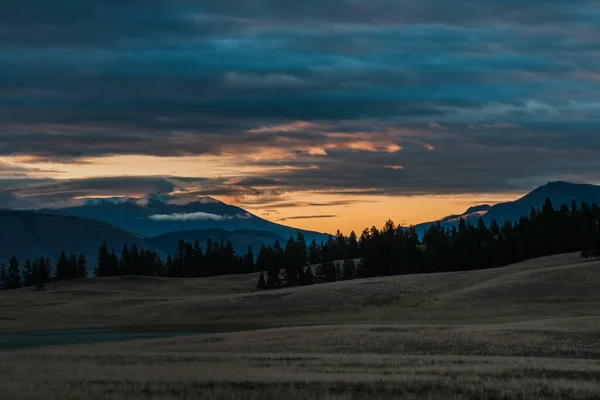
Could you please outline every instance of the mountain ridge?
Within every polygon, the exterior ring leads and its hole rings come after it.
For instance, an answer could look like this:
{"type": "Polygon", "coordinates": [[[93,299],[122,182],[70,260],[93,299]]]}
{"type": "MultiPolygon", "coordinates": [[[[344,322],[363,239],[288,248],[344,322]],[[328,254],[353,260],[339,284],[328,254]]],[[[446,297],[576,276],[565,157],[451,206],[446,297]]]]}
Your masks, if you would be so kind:
{"type": "Polygon", "coordinates": [[[590,204],[594,202],[600,204],[600,186],[586,183],[573,183],[562,181],[551,181],[534,189],[521,197],[513,201],[499,203],[492,206],[488,205],[483,205],[470,207],[465,213],[461,214],[448,216],[436,221],[427,222],[416,225],[415,228],[421,238],[427,228],[438,222],[445,228],[450,229],[458,223],[462,217],[466,222],[476,223],[480,216],[488,226],[493,218],[500,224],[506,221],[513,221],[525,216],[529,215],[531,207],[541,208],[548,197],[551,201],[556,209],[563,204],[571,205],[572,201],[576,201],[578,205],[583,202],[590,204]]]}
{"type": "Polygon", "coordinates": [[[249,230],[258,231],[267,231],[283,238],[295,237],[299,231],[303,233],[307,241],[325,241],[329,235],[320,232],[310,231],[279,224],[259,217],[239,207],[227,204],[209,197],[200,198],[196,201],[184,204],[172,203],[169,195],[160,196],[150,195],[145,199],[115,201],[111,199],[95,201],[89,199],[82,205],[60,208],[34,210],[38,212],[57,215],[71,215],[100,221],[126,229],[146,238],[164,235],[172,232],[191,231],[211,229],[221,229],[229,231],[249,230]],[[139,204],[145,200],[147,204],[139,204]]]}

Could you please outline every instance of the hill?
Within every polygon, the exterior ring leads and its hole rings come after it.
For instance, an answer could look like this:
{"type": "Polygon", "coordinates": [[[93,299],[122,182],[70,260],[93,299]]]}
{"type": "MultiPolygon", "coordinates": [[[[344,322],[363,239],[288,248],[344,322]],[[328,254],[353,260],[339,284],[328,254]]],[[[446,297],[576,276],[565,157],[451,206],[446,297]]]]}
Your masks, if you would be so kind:
{"type": "Polygon", "coordinates": [[[278,240],[284,247],[287,239],[267,231],[245,230],[228,231],[221,229],[209,229],[207,230],[200,230],[172,232],[159,236],[146,238],[147,242],[165,253],[172,253],[177,247],[179,240],[182,239],[187,242],[192,242],[199,240],[203,248],[206,249],[206,243],[209,238],[214,242],[225,241],[231,241],[236,252],[240,255],[245,255],[250,245],[255,255],[257,255],[262,244],[267,246],[272,245],[278,240]]]}
{"type": "Polygon", "coordinates": [[[166,234],[171,232],[216,229],[232,231],[245,230],[267,231],[277,236],[288,238],[302,232],[309,242],[314,239],[318,241],[326,240],[327,236],[321,233],[302,230],[274,223],[258,217],[238,207],[229,205],[209,197],[201,198],[194,202],[183,204],[177,204],[171,203],[168,197],[153,196],[147,199],[146,204],[141,204],[138,199],[89,199],[82,205],[71,207],[39,210],[44,213],[75,216],[92,219],[111,224],[136,233],[143,237],[154,237],[166,234]]]}
{"type": "Polygon", "coordinates": [[[126,277],[94,279],[49,284],[45,293],[22,289],[0,295],[0,354],[0,368],[6,375],[0,386],[7,399],[38,399],[41,390],[52,400],[67,398],[105,399],[192,398],[231,399],[382,399],[399,398],[422,399],[597,399],[597,378],[600,373],[600,338],[597,333],[600,315],[600,262],[582,263],[577,254],[566,254],[527,261],[503,268],[466,272],[375,278],[263,292],[252,292],[257,275],[194,279],[169,279],[126,277]],[[26,330],[48,329],[53,331],[22,332],[26,330]]]}
{"type": "Polygon", "coordinates": [[[28,288],[4,293],[1,309],[0,329],[35,329],[101,327],[136,327],[161,326],[165,329],[192,329],[201,332],[238,329],[244,326],[270,327],[274,326],[365,323],[442,324],[517,323],[534,320],[600,316],[600,262],[581,262],[578,254],[568,254],[532,260],[502,268],[476,271],[402,276],[356,280],[263,292],[254,291],[257,275],[233,276],[187,280],[130,277],[99,279],[64,284],[51,284],[46,292],[37,293],[28,288]]]}
{"type": "MultiPolygon", "coordinates": [[[[518,220],[520,217],[529,215],[531,207],[540,208],[543,206],[546,199],[550,199],[555,207],[559,207],[564,204],[571,205],[572,201],[576,201],[579,205],[582,201],[590,204],[595,203],[600,204],[600,186],[588,184],[577,184],[559,181],[557,182],[551,182],[537,188],[526,195],[512,202],[499,203],[493,206],[483,205],[469,208],[466,212],[462,214],[449,216],[439,220],[443,227],[449,229],[458,224],[459,220],[462,218],[474,225],[480,217],[488,224],[495,218],[501,226],[502,222],[518,220]]],[[[438,221],[433,221],[416,225],[417,232],[421,237],[426,229],[434,223],[438,221]]]]}
{"type": "Polygon", "coordinates": [[[98,247],[105,240],[109,247],[119,252],[125,243],[135,244],[140,248],[158,250],[138,236],[123,229],[101,222],[77,217],[54,215],[21,211],[0,211],[0,261],[6,261],[12,256],[16,256],[22,263],[26,258],[47,257],[53,260],[59,257],[60,251],[70,253],[85,254],[88,261],[88,273],[92,274],[96,264],[98,247]]]}

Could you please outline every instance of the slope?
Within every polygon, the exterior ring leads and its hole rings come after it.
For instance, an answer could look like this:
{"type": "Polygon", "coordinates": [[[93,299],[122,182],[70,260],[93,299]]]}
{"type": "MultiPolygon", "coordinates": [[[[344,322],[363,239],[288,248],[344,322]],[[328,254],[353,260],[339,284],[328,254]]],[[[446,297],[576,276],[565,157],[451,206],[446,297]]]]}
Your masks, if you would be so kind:
{"type": "Polygon", "coordinates": [[[134,234],[120,228],[96,221],[76,217],[52,215],[21,211],[0,211],[0,261],[7,261],[11,256],[15,256],[22,262],[27,258],[33,258],[42,256],[56,259],[62,250],[69,253],[85,254],[88,261],[89,273],[92,273],[95,266],[98,248],[102,242],[106,241],[109,247],[119,252],[124,243],[135,244],[140,248],[156,250],[153,246],[134,234]]]}
{"type": "Polygon", "coordinates": [[[40,329],[86,327],[129,327],[133,329],[190,329],[203,332],[261,327],[337,324],[460,324],[518,323],[550,319],[579,318],[597,318],[600,314],[600,262],[582,262],[575,253],[532,260],[502,268],[465,272],[400,276],[349,281],[264,292],[254,291],[256,275],[183,280],[122,278],[96,279],[80,284],[50,286],[47,292],[42,293],[26,290],[5,293],[0,309],[0,329],[40,329]]]}
{"type": "MultiPolygon", "coordinates": [[[[448,216],[439,221],[443,228],[450,229],[458,224],[461,218],[475,225],[480,217],[488,224],[495,218],[500,225],[506,221],[511,221],[518,220],[520,217],[529,215],[531,207],[540,208],[544,205],[546,199],[550,199],[555,207],[557,208],[564,204],[570,206],[574,200],[579,206],[581,202],[585,202],[589,204],[596,203],[600,204],[600,186],[588,184],[577,184],[557,181],[559,182],[551,182],[535,189],[526,195],[512,202],[499,203],[493,206],[483,205],[469,208],[464,214],[448,216]]],[[[417,233],[422,237],[425,230],[438,221],[434,221],[416,225],[417,233]]]]}
{"type": "Polygon", "coordinates": [[[113,200],[103,200],[88,201],[83,205],[65,208],[41,210],[41,212],[62,215],[69,215],[92,219],[118,226],[136,233],[144,237],[153,237],[163,235],[171,232],[213,229],[232,230],[250,230],[267,231],[281,237],[288,238],[302,232],[309,242],[314,239],[318,241],[325,240],[327,236],[317,232],[306,231],[274,223],[258,217],[238,207],[232,206],[211,198],[202,198],[197,201],[185,204],[174,204],[159,197],[151,197],[146,204],[140,204],[137,199],[127,199],[117,202],[113,200]]]}

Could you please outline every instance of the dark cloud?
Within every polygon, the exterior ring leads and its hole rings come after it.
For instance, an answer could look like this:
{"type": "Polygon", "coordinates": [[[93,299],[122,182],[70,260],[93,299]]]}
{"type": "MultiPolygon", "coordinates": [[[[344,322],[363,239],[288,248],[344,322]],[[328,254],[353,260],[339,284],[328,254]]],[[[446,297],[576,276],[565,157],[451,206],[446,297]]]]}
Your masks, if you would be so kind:
{"type": "Polygon", "coordinates": [[[32,179],[21,181],[21,185],[3,185],[0,189],[0,208],[36,209],[43,207],[65,206],[81,202],[73,199],[88,197],[105,197],[109,196],[130,197],[141,197],[150,193],[170,193],[179,187],[171,179],[159,177],[123,177],[90,178],[86,179],[60,180],[49,179],[43,180],[36,180],[32,179]]]}
{"type": "Polygon", "coordinates": [[[282,199],[284,193],[302,190],[352,195],[493,192],[524,189],[548,179],[598,180],[600,137],[600,25],[600,0],[486,1],[339,0],[290,2],[286,0],[228,1],[202,0],[59,1],[9,0],[0,3],[0,156],[23,156],[53,162],[90,162],[88,158],[125,154],[165,156],[218,155],[239,158],[239,162],[266,172],[200,180],[180,178],[145,178],[136,186],[131,178],[56,182],[38,177],[48,173],[0,163],[0,179],[8,182],[0,192],[7,204],[59,203],[78,196],[182,190],[179,200],[212,194],[246,199],[249,204],[294,204],[282,199]],[[274,158],[251,156],[275,148],[285,155],[274,158]]]}

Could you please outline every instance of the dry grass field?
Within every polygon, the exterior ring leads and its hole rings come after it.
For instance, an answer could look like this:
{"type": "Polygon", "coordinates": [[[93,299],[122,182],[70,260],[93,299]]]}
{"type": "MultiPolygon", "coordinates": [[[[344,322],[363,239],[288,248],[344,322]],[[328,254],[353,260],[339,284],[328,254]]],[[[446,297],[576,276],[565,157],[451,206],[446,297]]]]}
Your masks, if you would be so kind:
{"type": "Polygon", "coordinates": [[[44,293],[22,290],[0,295],[0,331],[18,331],[41,329],[111,328],[129,331],[190,331],[206,333],[201,335],[118,343],[31,348],[0,353],[0,399],[334,399],[409,398],[495,399],[600,398],[600,262],[582,262],[575,253],[533,260],[503,268],[480,271],[370,279],[266,292],[253,291],[257,276],[243,276],[184,280],[116,278],[52,285],[44,293]]]}

